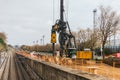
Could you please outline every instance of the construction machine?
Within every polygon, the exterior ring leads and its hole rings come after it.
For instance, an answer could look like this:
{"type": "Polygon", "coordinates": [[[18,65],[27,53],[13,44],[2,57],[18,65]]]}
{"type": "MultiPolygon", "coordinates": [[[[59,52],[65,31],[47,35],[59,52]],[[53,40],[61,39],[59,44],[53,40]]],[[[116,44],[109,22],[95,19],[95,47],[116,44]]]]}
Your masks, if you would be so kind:
{"type": "Polygon", "coordinates": [[[72,33],[69,25],[68,21],[65,21],[64,18],[64,7],[63,3],[64,5],[64,0],[60,0],[60,19],[56,20],[55,24],[52,26],[51,33],[51,41],[53,49],[53,55],[55,52],[55,46],[56,40],[57,36],[56,38],[56,33],[60,34],[59,35],[58,40],[59,40],[60,48],[60,56],[63,57],[75,58],[86,59],[92,59],[92,51],[77,51],[75,37],[72,33]]]}
{"type": "Polygon", "coordinates": [[[57,33],[59,34],[58,41],[59,39],[60,49],[60,55],[61,57],[65,56],[66,57],[70,57],[74,54],[76,54],[75,50],[76,52],[76,49],[75,38],[72,33],[69,25],[68,21],[64,21],[64,7],[63,3],[64,5],[64,0],[60,0],[60,19],[56,20],[55,24],[52,26],[51,35],[51,42],[53,45],[52,44],[53,48],[53,55],[55,51],[56,36],[56,32],[57,33]]]}

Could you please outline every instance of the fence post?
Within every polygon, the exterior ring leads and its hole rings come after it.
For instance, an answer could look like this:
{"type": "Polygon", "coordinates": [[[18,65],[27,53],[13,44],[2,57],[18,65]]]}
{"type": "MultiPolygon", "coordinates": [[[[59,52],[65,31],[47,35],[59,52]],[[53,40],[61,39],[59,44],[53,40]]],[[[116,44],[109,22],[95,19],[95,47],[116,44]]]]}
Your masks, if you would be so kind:
{"type": "Polygon", "coordinates": [[[100,62],[100,67],[102,67],[102,59],[100,62]]]}
{"type": "Polygon", "coordinates": [[[81,70],[82,72],[83,68],[83,65],[84,63],[82,58],[81,70]]]}
{"type": "Polygon", "coordinates": [[[112,67],[113,71],[113,80],[114,80],[114,74],[115,62],[113,62],[113,69],[112,67]]]}

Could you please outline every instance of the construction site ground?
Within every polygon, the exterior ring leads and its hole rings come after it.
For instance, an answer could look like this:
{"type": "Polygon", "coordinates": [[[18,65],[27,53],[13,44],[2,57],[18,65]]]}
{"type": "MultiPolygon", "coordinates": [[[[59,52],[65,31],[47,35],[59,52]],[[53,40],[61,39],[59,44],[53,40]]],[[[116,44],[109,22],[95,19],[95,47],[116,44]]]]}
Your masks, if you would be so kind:
{"type": "Polygon", "coordinates": [[[106,77],[111,80],[120,80],[120,68],[116,68],[115,65],[115,61],[113,64],[113,66],[112,66],[105,64],[101,61],[97,61],[97,62],[94,60],[88,60],[78,59],[62,58],[58,57],[54,57],[50,55],[42,55],[44,54],[40,55],[42,54],[37,55],[33,55],[32,53],[32,55],[29,53],[22,51],[20,51],[15,53],[22,55],[23,55],[23,56],[32,58],[42,61],[44,61],[57,64],[61,66],[63,66],[74,69],[79,70],[85,72],[89,74],[92,74],[101,76],[106,77]]]}

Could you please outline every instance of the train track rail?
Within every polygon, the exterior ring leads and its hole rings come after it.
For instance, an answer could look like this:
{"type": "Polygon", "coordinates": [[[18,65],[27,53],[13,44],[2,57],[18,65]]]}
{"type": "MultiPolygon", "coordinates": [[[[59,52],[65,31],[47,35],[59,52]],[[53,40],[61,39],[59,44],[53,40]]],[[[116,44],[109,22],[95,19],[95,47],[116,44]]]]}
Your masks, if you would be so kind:
{"type": "Polygon", "coordinates": [[[4,60],[0,69],[0,80],[8,80],[9,67],[10,63],[10,55],[6,56],[6,58],[4,60]],[[5,77],[5,75],[6,75],[6,76],[5,77]]]}
{"type": "Polygon", "coordinates": [[[29,65],[26,64],[28,63],[25,63],[23,58],[16,55],[14,52],[10,51],[9,50],[8,54],[4,60],[4,62],[3,62],[1,67],[0,68],[0,80],[43,80],[38,76],[37,75],[32,69],[32,67],[31,69],[29,65]]]}
{"type": "MultiPolygon", "coordinates": [[[[29,63],[25,62],[25,57],[19,56],[18,57],[19,61],[20,61],[22,66],[24,66],[24,68],[30,77],[30,79],[28,80],[43,80],[40,76],[39,77],[37,73],[35,73],[35,71],[27,64],[29,63]]],[[[26,78],[25,80],[27,80],[26,78]]]]}

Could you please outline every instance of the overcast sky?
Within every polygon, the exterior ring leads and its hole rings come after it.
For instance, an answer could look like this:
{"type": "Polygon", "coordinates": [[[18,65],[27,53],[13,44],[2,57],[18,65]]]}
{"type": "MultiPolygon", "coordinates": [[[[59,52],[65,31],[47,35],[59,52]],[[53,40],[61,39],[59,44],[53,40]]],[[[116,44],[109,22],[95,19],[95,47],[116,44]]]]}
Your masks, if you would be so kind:
{"type": "MultiPolygon", "coordinates": [[[[44,34],[45,36],[45,43],[50,43],[50,39],[51,27],[54,21],[59,18],[59,0],[0,0],[0,30],[1,32],[5,32],[8,38],[7,40],[8,42],[9,43],[13,45],[20,45],[24,44],[29,45],[33,44],[33,41],[35,41],[39,40],[39,44],[41,44],[40,40],[44,34]],[[55,7],[53,11],[53,1],[55,2],[54,7],[55,7]],[[54,16],[53,14],[54,11],[54,16]]],[[[92,27],[93,23],[93,9],[98,9],[99,5],[110,6],[115,10],[118,12],[120,11],[120,1],[118,0],[65,0],[66,4],[65,9],[67,10],[68,14],[68,20],[72,30],[75,31],[76,31],[81,28],[86,27],[92,27]],[[66,7],[69,6],[68,8],[66,7]]]]}

